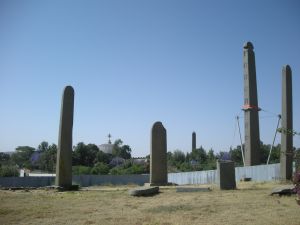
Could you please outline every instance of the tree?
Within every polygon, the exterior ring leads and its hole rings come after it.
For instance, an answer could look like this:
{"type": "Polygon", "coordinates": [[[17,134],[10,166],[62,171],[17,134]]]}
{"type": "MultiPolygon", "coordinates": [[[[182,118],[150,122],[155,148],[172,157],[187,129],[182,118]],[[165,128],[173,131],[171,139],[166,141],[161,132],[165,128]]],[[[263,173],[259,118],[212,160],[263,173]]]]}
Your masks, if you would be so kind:
{"type": "Polygon", "coordinates": [[[130,159],[131,157],[131,151],[132,151],[129,145],[123,145],[122,146],[123,142],[121,139],[117,139],[114,143],[113,149],[112,151],[112,155],[115,157],[120,157],[124,159],[130,159]]]}
{"type": "Polygon", "coordinates": [[[93,144],[89,144],[85,147],[87,147],[87,153],[88,153],[86,157],[86,160],[87,166],[93,166],[96,162],[96,158],[97,154],[99,151],[99,149],[97,145],[93,144]]]}
{"type": "Polygon", "coordinates": [[[187,152],[185,158],[186,162],[190,162],[192,160],[191,155],[192,154],[187,152]]]}
{"type": "Polygon", "coordinates": [[[0,164],[0,177],[18,177],[19,175],[19,171],[17,167],[12,165],[8,165],[2,166],[0,164]]]}
{"type": "Polygon", "coordinates": [[[47,151],[49,147],[49,146],[48,142],[44,141],[39,144],[41,145],[39,145],[37,150],[41,152],[47,151]]]}
{"type": "Polygon", "coordinates": [[[110,169],[108,165],[104,163],[100,162],[98,163],[96,163],[94,167],[91,170],[91,174],[97,175],[104,174],[108,174],[110,169]]]}
{"type": "Polygon", "coordinates": [[[184,162],[185,160],[185,155],[182,151],[177,149],[177,150],[174,151],[173,155],[173,159],[176,163],[180,163],[180,164],[184,162]]]}
{"type": "Polygon", "coordinates": [[[191,158],[194,160],[195,160],[201,163],[202,164],[204,164],[205,163],[207,159],[207,155],[205,150],[204,150],[202,146],[201,147],[197,149],[193,149],[191,154],[191,158]]]}
{"type": "Polygon", "coordinates": [[[98,147],[94,144],[90,144],[86,145],[82,142],[80,142],[76,145],[78,146],[75,146],[73,154],[73,165],[80,165],[84,166],[93,167],[93,166],[96,161],[97,154],[99,151],[98,147]]]}
{"type": "Polygon", "coordinates": [[[40,154],[40,156],[37,162],[38,167],[41,171],[42,170],[49,172],[55,172],[56,168],[57,150],[57,146],[54,144],[50,145],[50,147],[47,143],[47,147],[43,149],[43,150],[40,154]]]}
{"type": "Polygon", "coordinates": [[[97,151],[96,157],[96,161],[97,163],[100,162],[107,164],[109,164],[112,159],[112,155],[110,154],[105,153],[102,151],[100,149],[98,153],[97,151]]]}
{"type": "Polygon", "coordinates": [[[119,139],[115,140],[115,141],[113,145],[112,155],[116,157],[116,156],[120,156],[121,148],[121,147],[123,143],[124,142],[120,139],[119,139]]]}
{"type": "MultiPolygon", "coordinates": [[[[167,152],[167,160],[169,161],[173,159],[173,153],[171,152],[167,152]]],[[[149,156],[149,161],[150,159],[150,155],[149,155],[145,157],[148,157],[149,156]]]]}
{"type": "Polygon", "coordinates": [[[241,150],[241,146],[239,144],[236,148],[232,149],[230,149],[229,153],[232,161],[234,161],[236,165],[241,166],[243,165],[243,162],[241,150]]]}
{"type": "Polygon", "coordinates": [[[10,159],[10,155],[2,152],[0,152],[0,163],[4,162],[8,162],[10,159]]]}
{"type": "Polygon", "coordinates": [[[271,146],[272,145],[266,145],[261,142],[260,147],[260,164],[266,164],[267,162],[268,157],[271,146]]]}
{"type": "Polygon", "coordinates": [[[210,149],[207,154],[207,157],[208,161],[215,161],[216,159],[215,155],[214,154],[214,150],[212,149],[210,149]]]}
{"type": "Polygon", "coordinates": [[[280,162],[280,156],[281,146],[279,143],[277,146],[273,146],[273,148],[270,156],[269,163],[269,164],[278,163],[280,162]]]}
{"type": "Polygon", "coordinates": [[[121,155],[118,155],[122,158],[126,159],[130,159],[131,157],[131,151],[132,151],[129,145],[124,145],[120,148],[120,152],[119,154],[121,155]]]}
{"type": "Polygon", "coordinates": [[[193,170],[193,166],[190,164],[192,163],[184,162],[181,164],[180,165],[179,170],[183,172],[192,171],[193,170]]]}
{"type": "Polygon", "coordinates": [[[28,146],[19,146],[16,148],[16,152],[12,154],[11,158],[12,162],[16,164],[20,167],[23,168],[23,167],[27,168],[31,168],[32,166],[30,160],[32,154],[34,153],[35,149],[35,148],[28,146]]]}

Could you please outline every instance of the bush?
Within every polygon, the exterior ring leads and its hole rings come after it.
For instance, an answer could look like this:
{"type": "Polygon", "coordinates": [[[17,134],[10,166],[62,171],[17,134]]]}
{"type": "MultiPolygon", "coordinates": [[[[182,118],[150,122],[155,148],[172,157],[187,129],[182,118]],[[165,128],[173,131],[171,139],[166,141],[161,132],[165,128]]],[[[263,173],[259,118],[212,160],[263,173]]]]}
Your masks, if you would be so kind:
{"type": "Polygon", "coordinates": [[[295,184],[294,192],[295,192],[297,196],[296,200],[299,206],[300,204],[300,171],[297,171],[294,175],[293,179],[293,183],[295,184]]]}
{"type": "Polygon", "coordinates": [[[91,174],[97,175],[104,174],[108,174],[109,172],[109,167],[108,165],[101,162],[96,164],[95,165],[91,170],[91,174]]]}
{"type": "Polygon", "coordinates": [[[121,166],[115,167],[110,170],[110,174],[115,175],[132,174],[140,174],[145,173],[145,169],[146,170],[144,166],[142,165],[134,164],[131,166],[126,168],[125,166],[121,166]]]}
{"type": "Polygon", "coordinates": [[[91,167],[83,166],[74,166],[73,165],[72,170],[73,175],[90,175],[91,173],[92,168],[91,167]]]}
{"type": "Polygon", "coordinates": [[[19,172],[17,167],[15,166],[1,166],[0,169],[0,176],[3,177],[17,177],[19,176],[19,172]]]}
{"type": "Polygon", "coordinates": [[[126,170],[127,173],[125,174],[140,174],[144,173],[145,169],[144,166],[136,164],[134,164],[126,170]]]}
{"type": "Polygon", "coordinates": [[[125,174],[125,171],[122,166],[118,166],[116,167],[115,167],[110,170],[110,174],[115,175],[121,175],[125,174]]]}

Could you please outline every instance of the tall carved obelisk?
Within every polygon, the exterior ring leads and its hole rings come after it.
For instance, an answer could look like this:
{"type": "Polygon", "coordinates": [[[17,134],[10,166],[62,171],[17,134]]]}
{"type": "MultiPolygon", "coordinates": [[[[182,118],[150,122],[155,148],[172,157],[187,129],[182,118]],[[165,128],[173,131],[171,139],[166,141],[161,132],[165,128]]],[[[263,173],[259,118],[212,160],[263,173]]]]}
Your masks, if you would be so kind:
{"type": "Polygon", "coordinates": [[[195,150],[196,148],[196,134],[194,131],[192,134],[192,150],[195,150]]]}
{"type": "Polygon", "coordinates": [[[56,177],[55,184],[60,187],[66,190],[72,188],[72,135],[73,123],[74,101],[74,89],[70,86],[66,86],[63,92],[61,107],[60,124],[59,128],[58,147],[57,156],[56,173],[56,177]]]}
{"type": "Polygon", "coordinates": [[[291,66],[287,65],[282,68],[282,106],[281,125],[282,129],[281,136],[281,143],[280,166],[281,180],[290,180],[292,177],[292,173],[293,151],[293,125],[292,92],[292,72],[290,67],[291,66]]]}
{"type": "Polygon", "coordinates": [[[260,146],[259,123],[259,119],[258,114],[259,110],[257,96],[256,70],[255,61],[255,55],[253,50],[254,48],[251,42],[246,42],[243,48],[244,77],[244,106],[243,111],[244,109],[245,143],[245,166],[259,165],[260,161],[260,146]]]}

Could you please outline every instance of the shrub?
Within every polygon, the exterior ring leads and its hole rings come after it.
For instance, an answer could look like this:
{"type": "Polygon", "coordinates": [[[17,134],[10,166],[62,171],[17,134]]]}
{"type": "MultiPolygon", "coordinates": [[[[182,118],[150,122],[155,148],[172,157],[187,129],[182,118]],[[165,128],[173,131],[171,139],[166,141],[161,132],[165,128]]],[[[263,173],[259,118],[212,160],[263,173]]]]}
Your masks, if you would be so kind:
{"type": "Polygon", "coordinates": [[[87,175],[91,174],[91,169],[92,169],[91,167],[83,166],[74,166],[73,165],[72,170],[73,175],[87,175]]]}
{"type": "Polygon", "coordinates": [[[119,166],[115,167],[110,170],[110,174],[115,175],[132,174],[141,174],[146,172],[146,168],[142,165],[134,164],[133,165],[129,167],[123,166],[119,166]]]}
{"type": "Polygon", "coordinates": [[[294,175],[293,179],[293,183],[295,184],[294,192],[295,192],[297,196],[296,200],[299,206],[300,204],[300,171],[298,170],[294,175]]]}
{"type": "Polygon", "coordinates": [[[110,174],[115,175],[121,175],[125,174],[125,170],[120,166],[116,166],[118,167],[115,167],[110,170],[110,174]]]}
{"type": "Polygon", "coordinates": [[[91,174],[97,175],[102,174],[108,174],[109,172],[109,167],[108,165],[101,162],[100,163],[96,163],[94,167],[91,170],[91,174]]]}
{"type": "Polygon", "coordinates": [[[17,167],[16,166],[12,166],[8,165],[9,166],[1,166],[0,169],[0,176],[3,177],[17,177],[19,176],[19,172],[17,167]]]}

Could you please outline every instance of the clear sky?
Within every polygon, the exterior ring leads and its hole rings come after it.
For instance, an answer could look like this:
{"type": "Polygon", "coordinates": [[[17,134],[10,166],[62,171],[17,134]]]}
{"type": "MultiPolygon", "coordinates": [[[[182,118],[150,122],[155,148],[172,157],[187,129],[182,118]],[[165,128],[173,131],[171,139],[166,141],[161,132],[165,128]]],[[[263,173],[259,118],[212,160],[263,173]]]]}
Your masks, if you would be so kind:
{"type": "MultiPolygon", "coordinates": [[[[154,122],[161,121],[167,130],[168,151],[179,149],[186,152],[191,150],[192,131],[197,132],[197,147],[201,145],[206,149],[213,148],[215,152],[228,151],[231,145],[235,146],[239,144],[238,134],[234,135],[236,114],[244,115],[241,111],[243,103],[243,69],[242,54],[244,42],[249,41],[253,42],[256,60],[259,107],[272,113],[260,112],[261,141],[268,144],[272,143],[277,121],[276,114],[281,113],[281,71],[283,65],[289,64],[293,72],[293,95],[294,129],[300,133],[300,94],[299,89],[300,77],[300,1],[296,0],[237,1],[195,0],[122,0],[26,1],[13,1],[0,0],[0,151],[11,151],[22,144],[37,147],[42,140],[57,144],[62,90],[67,85],[73,85],[75,92],[75,102],[73,136],[73,145],[79,142],[101,144],[107,142],[107,134],[112,133],[112,140],[119,138],[132,147],[134,156],[144,156],[150,153],[150,131],[154,122]]],[[[294,137],[294,145],[300,148],[300,136],[294,137]]],[[[243,138],[243,119],[240,120],[243,138]]],[[[280,141],[279,135],[276,142],[280,141]]]]}

